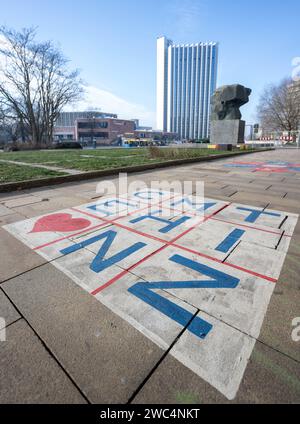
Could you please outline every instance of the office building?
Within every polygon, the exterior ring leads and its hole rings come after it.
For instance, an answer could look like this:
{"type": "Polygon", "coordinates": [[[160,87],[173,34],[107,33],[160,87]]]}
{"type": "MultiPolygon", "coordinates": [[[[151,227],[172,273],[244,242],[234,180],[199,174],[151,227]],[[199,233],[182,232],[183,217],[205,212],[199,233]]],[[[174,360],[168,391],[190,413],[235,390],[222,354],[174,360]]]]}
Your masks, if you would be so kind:
{"type": "Polygon", "coordinates": [[[209,137],[210,105],[210,100],[212,95],[216,88],[218,55],[218,44],[214,42],[191,44],[173,44],[173,42],[165,37],[161,37],[157,39],[157,129],[165,131],[178,133],[181,139],[200,139],[209,137]]]}

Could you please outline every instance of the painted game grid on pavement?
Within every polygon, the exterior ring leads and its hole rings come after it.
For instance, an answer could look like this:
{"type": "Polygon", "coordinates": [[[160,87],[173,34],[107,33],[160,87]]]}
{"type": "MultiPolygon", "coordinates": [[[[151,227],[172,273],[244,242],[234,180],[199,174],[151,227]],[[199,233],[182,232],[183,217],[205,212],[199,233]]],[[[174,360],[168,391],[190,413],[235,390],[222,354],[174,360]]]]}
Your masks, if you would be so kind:
{"type": "Polygon", "coordinates": [[[210,199],[205,199],[149,189],[116,197],[107,197],[95,202],[7,225],[3,227],[32,249],[41,255],[102,303],[128,322],[163,349],[170,349],[172,355],[230,399],[235,397],[262,324],[273,291],[280,274],[294,229],[299,215],[210,199]]]}

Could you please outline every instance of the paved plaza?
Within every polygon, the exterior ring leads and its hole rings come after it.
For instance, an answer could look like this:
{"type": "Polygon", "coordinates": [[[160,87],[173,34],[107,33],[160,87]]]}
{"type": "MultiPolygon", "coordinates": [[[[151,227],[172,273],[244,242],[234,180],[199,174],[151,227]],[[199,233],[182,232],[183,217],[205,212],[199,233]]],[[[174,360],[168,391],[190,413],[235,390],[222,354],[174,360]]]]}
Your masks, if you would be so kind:
{"type": "MultiPolygon", "coordinates": [[[[271,151],[195,164],[173,167],[129,175],[128,182],[144,181],[149,188],[106,193],[104,197],[96,191],[99,180],[0,194],[0,315],[2,324],[0,345],[1,377],[0,403],[268,403],[300,403],[300,351],[295,318],[300,317],[299,265],[300,255],[300,224],[298,219],[300,200],[300,151],[294,148],[271,151]],[[151,181],[204,181],[204,199],[195,192],[190,195],[150,188],[151,181]]],[[[102,182],[109,187],[109,182],[119,180],[106,178],[102,182]]]]}

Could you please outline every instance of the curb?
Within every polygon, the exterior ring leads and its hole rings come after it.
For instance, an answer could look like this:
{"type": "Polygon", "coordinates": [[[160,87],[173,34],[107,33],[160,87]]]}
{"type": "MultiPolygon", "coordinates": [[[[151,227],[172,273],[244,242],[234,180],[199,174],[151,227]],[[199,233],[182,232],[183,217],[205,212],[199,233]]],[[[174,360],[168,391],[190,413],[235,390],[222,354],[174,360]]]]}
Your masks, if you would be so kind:
{"type": "Polygon", "coordinates": [[[106,170],[83,172],[78,174],[54,177],[38,179],[36,180],[27,180],[18,182],[6,183],[0,184],[0,193],[16,191],[53,185],[87,180],[102,177],[117,175],[120,173],[133,173],[151,170],[154,169],[163,168],[193,163],[204,162],[248,154],[273,150],[275,149],[268,148],[254,151],[245,151],[234,153],[227,153],[215,155],[211,155],[206,157],[192,158],[180,159],[163,162],[126,167],[115,168],[106,170]]]}

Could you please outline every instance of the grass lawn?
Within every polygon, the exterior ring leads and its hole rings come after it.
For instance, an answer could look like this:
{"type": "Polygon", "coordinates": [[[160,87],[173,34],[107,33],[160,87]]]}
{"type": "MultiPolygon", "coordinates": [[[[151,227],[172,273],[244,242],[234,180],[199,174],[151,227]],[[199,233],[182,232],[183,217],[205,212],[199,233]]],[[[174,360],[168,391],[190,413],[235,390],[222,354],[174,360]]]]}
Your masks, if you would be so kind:
{"type": "Polygon", "coordinates": [[[37,179],[51,177],[55,176],[66,175],[66,173],[62,172],[57,172],[39,168],[33,168],[26,166],[17,165],[1,163],[0,161],[0,183],[15,182],[27,180],[37,179]]]}
{"type": "MultiPolygon", "coordinates": [[[[202,148],[155,148],[130,148],[126,149],[122,148],[89,150],[56,150],[34,151],[6,152],[0,153],[0,160],[7,160],[60,167],[66,169],[75,169],[81,171],[90,171],[110,169],[121,167],[127,167],[144,164],[163,162],[179,159],[200,157],[228,153],[227,152],[202,148]]],[[[63,172],[59,172],[43,169],[33,168],[28,166],[0,163],[0,183],[18,181],[52,176],[65,175],[63,172]]]]}
{"type": "Polygon", "coordinates": [[[5,160],[10,160],[43,165],[56,166],[63,168],[75,169],[83,171],[101,170],[111,168],[159,162],[170,160],[203,156],[208,155],[226,153],[223,151],[219,151],[207,149],[195,148],[185,148],[159,149],[160,156],[151,155],[148,148],[132,148],[128,149],[108,149],[86,150],[69,150],[14,152],[0,153],[0,159],[5,160]],[[172,150],[172,154],[166,153],[172,150]]]}

